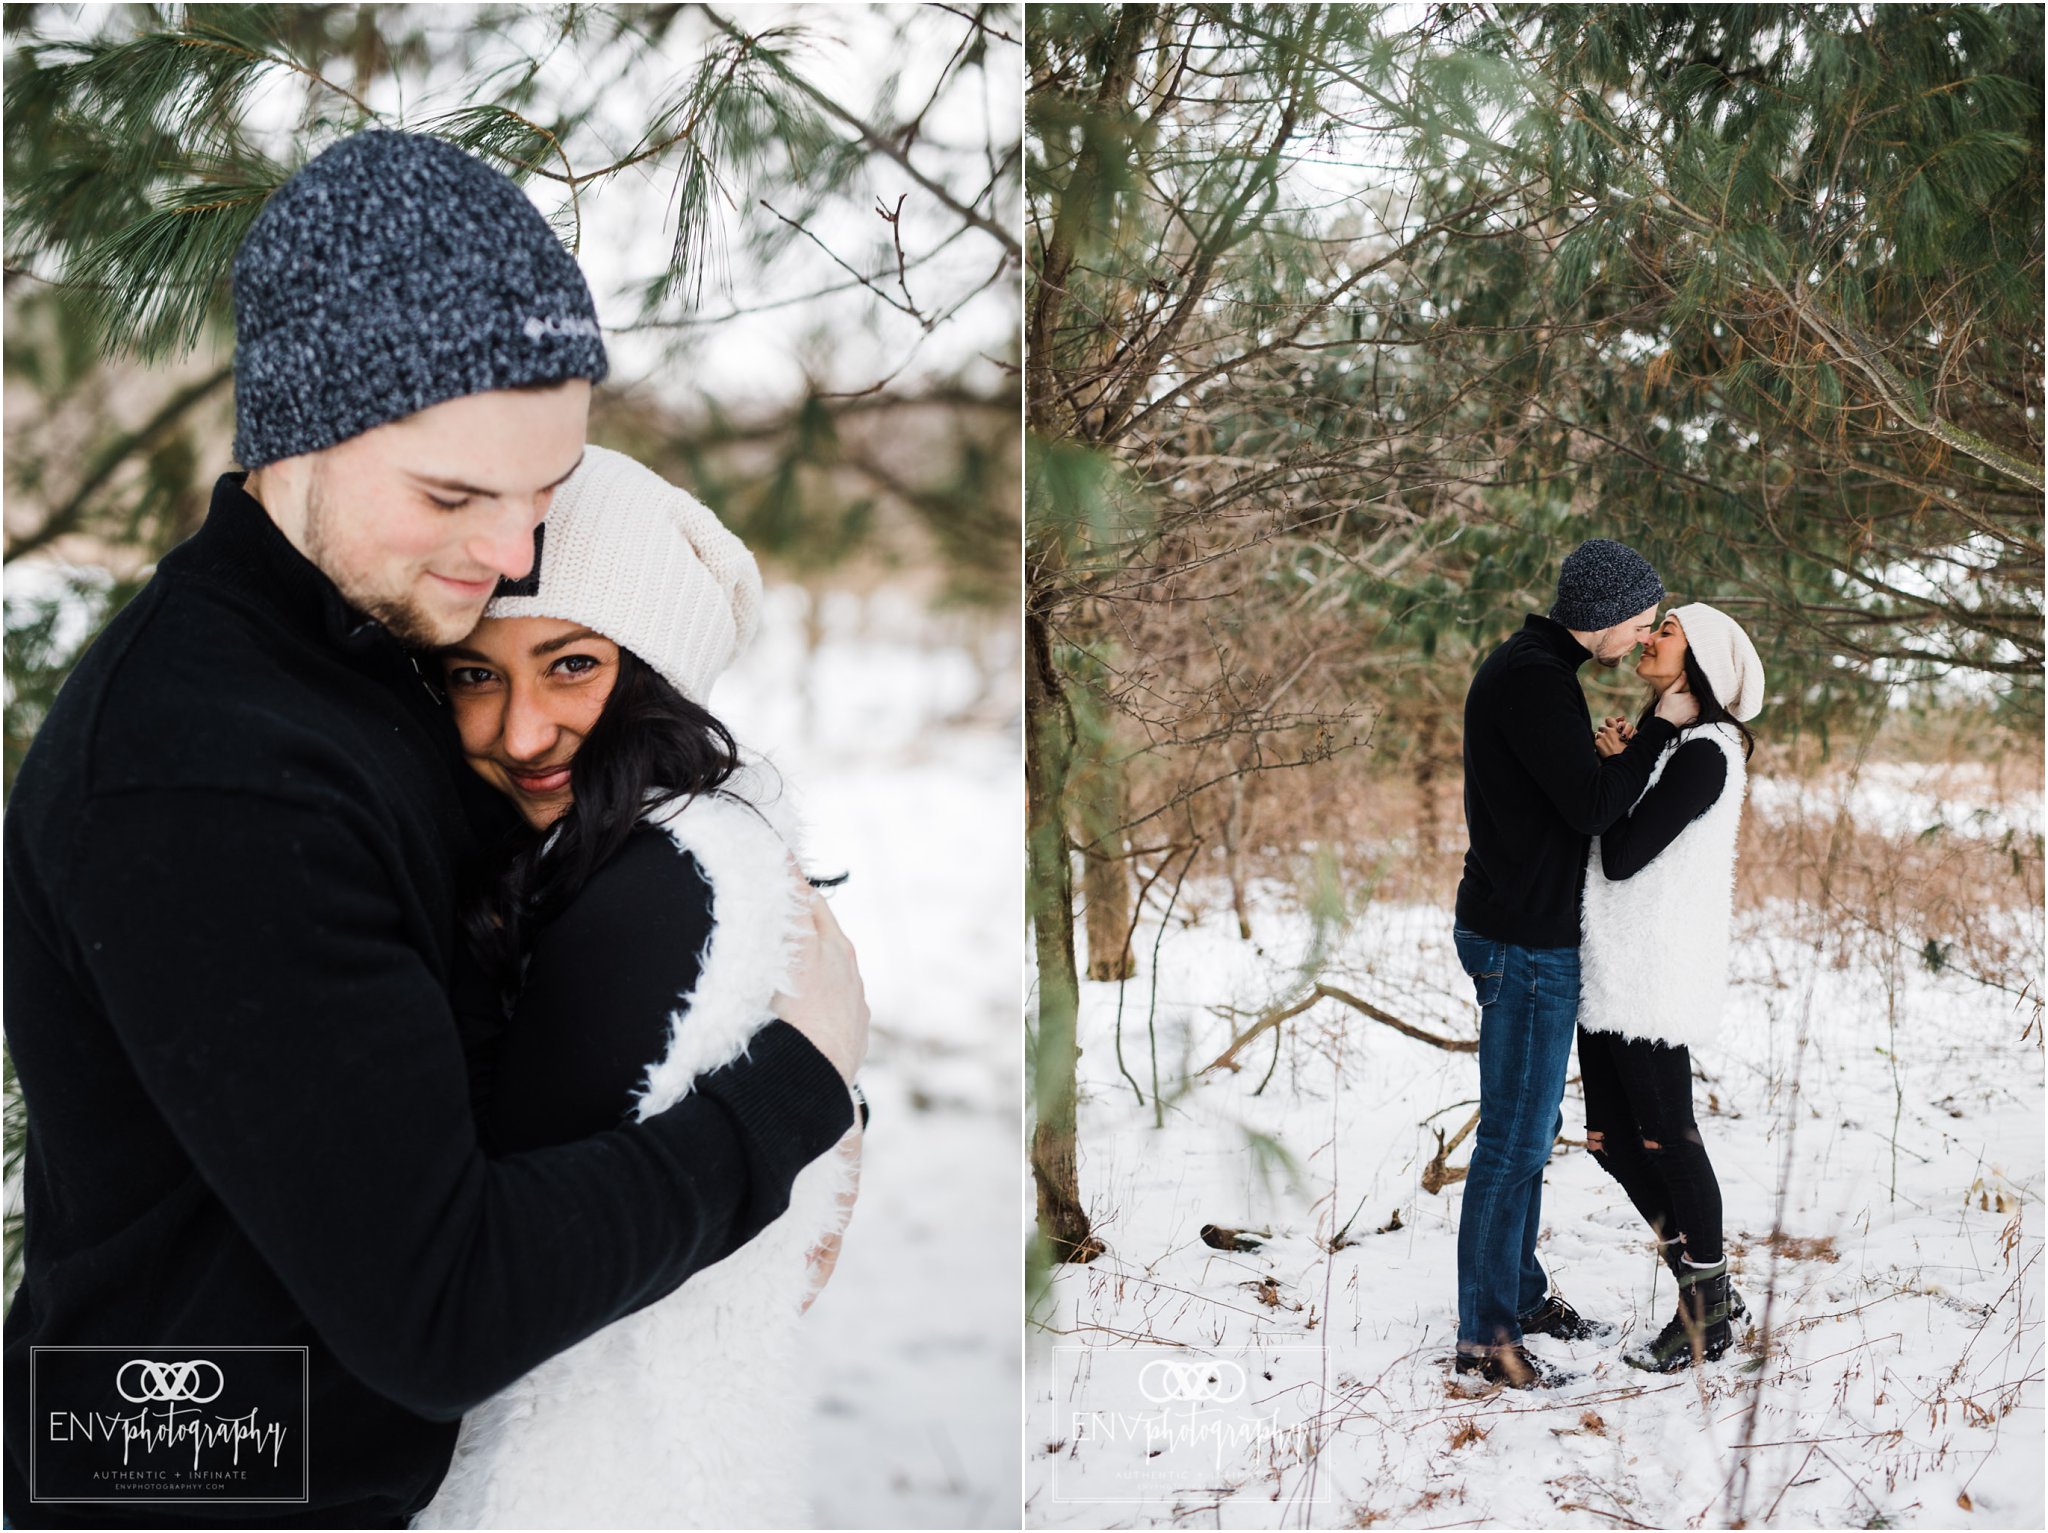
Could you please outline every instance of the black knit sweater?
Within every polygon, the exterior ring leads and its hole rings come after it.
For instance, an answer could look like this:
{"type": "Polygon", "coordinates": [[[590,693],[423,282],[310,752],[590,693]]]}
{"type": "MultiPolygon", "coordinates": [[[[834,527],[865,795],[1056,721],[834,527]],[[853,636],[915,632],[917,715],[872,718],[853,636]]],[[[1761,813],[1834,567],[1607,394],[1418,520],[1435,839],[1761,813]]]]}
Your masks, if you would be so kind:
{"type": "Polygon", "coordinates": [[[797,1171],[836,1143],[853,1119],[845,1084],[822,1054],[784,1022],[665,1114],[544,1149],[495,1155],[481,1148],[449,993],[458,980],[457,877],[483,822],[504,809],[461,764],[449,723],[398,643],[349,607],[230,475],[217,485],[209,518],[93,645],[63,689],[22,767],[5,818],[5,1017],[28,1112],[25,1278],[6,1318],[5,1511],[16,1526],[283,1525],[402,1528],[444,1474],[461,1414],[540,1362],[724,1257],[783,1212],[797,1171]],[[310,1348],[310,1504],[140,1508],[29,1502],[31,1345],[300,1344],[310,1348]]]}
{"type": "Polygon", "coordinates": [[[1590,840],[1622,818],[1641,794],[1660,752],[1677,732],[1664,719],[1646,719],[1621,755],[1602,759],[1594,745],[1590,713],[1576,673],[1592,656],[1561,624],[1531,613],[1522,628],[1489,653],[1476,672],[1465,701],[1463,755],[1469,845],[1454,907],[1457,923],[1493,940],[1539,948],[1574,947],[1581,941],[1581,901],[1590,840]]]}
{"type": "Polygon", "coordinates": [[[563,911],[537,931],[515,1007],[483,1066],[479,1123],[486,1148],[507,1153],[566,1143],[627,1121],[648,1069],[669,1052],[672,1013],[680,997],[694,992],[713,927],[714,895],[697,861],[657,825],[641,824],[616,855],[599,868],[563,911]]]}
{"type": "Polygon", "coordinates": [[[1628,813],[1600,834],[1602,873],[1611,881],[1625,881],[1644,869],[1670,845],[1684,829],[1714,806],[1727,783],[1728,759],[1712,741],[1697,738],[1678,745],[1657,781],[1628,813]]]}

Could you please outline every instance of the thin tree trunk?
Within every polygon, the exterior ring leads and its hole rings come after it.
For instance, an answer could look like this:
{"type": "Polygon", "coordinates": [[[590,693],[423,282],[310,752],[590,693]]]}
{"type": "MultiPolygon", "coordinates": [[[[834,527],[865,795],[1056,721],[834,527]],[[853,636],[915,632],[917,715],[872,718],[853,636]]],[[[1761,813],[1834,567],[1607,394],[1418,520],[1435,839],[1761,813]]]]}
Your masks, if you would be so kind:
{"type": "Polygon", "coordinates": [[[818,712],[815,691],[812,681],[818,671],[818,657],[827,636],[824,622],[822,594],[816,590],[806,591],[803,619],[803,634],[806,651],[805,662],[798,682],[799,700],[800,737],[807,741],[816,740],[818,733],[818,712]]]}
{"type": "Polygon", "coordinates": [[[1241,856],[1241,845],[1244,833],[1245,793],[1245,778],[1242,772],[1231,779],[1228,811],[1225,828],[1226,871],[1241,940],[1251,940],[1253,933],[1248,916],[1241,856]]]}
{"type": "MultiPolygon", "coordinates": [[[[1057,333],[1067,299],[1066,284],[1089,221],[1097,216],[1098,192],[1104,171],[1102,135],[1087,133],[1066,185],[1059,190],[1051,234],[1040,261],[1036,289],[1027,323],[1026,372],[1026,404],[1031,428],[1048,441],[1070,434],[1075,412],[1072,402],[1056,382],[1054,363],[1057,333]]],[[[1104,76],[1095,96],[1095,108],[1106,117],[1126,112],[1125,97],[1135,76],[1139,43],[1154,14],[1150,7],[1130,5],[1121,9],[1110,42],[1104,76]]]]}
{"type": "Polygon", "coordinates": [[[1078,1187],[1076,1113],[1078,979],[1074,947],[1073,887],[1066,832],[1067,784],[1074,743],[1073,718],[1051,659],[1049,635],[1041,614],[1031,609],[1026,614],[1026,676],[1027,900],[1034,932],[1039,984],[1038,1035],[1035,1059],[1035,1120],[1031,1154],[1040,1232],[1053,1262],[1087,1262],[1103,1252],[1104,1246],[1092,1233],[1078,1187]]]}
{"type": "Polygon", "coordinates": [[[1440,714],[1433,704],[1426,704],[1427,710],[1418,724],[1414,781],[1419,792],[1418,831],[1425,865],[1432,865],[1441,847],[1443,831],[1439,785],[1441,763],[1439,757],[1441,726],[1440,714]]]}
{"type": "Polygon", "coordinates": [[[1087,976],[1093,981],[1124,981],[1136,975],[1135,959],[1124,937],[1130,923],[1130,892],[1127,865],[1121,857],[1092,855],[1084,862],[1085,924],[1089,954],[1087,976]]]}
{"type": "Polygon", "coordinates": [[[1120,981],[1132,978],[1137,970],[1128,937],[1132,923],[1130,876],[1122,831],[1125,814],[1124,778],[1120,767],[1104,759],[1107,742],[1082,732],[1077,742],[1085,759],[1071,786],[1081,833],[1077,838],[1083,847],[1083,921],[1088,953],[1087,977],[1094,981],[1120,981]]]}

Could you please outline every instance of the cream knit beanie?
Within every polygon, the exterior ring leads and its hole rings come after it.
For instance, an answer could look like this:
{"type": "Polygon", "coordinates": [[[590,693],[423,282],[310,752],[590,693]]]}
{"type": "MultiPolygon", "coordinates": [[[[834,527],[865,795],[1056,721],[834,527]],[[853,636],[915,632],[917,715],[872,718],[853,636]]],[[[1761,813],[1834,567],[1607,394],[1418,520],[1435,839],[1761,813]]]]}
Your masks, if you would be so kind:
{"type": "Polygon", "coordinates": [[[536,536],[536,564],[525,580],[503,583],[483,614],[488,618],[547,617],[582,623],[637,655],[694,702],[703,705],[713,682],[751,639],[758,625],[762,585],[756,562],[743,543],[701,502],[625,454],[590,443],[580,466],[558,491],[536,536]]]}
{"type": "Polygon", "coordinates": [[[1763,707],[1765,680],[1761,659],[1745,631],[1728,615],[1706,603],[1692,603],[1671,608],[1668,615],[1678,620],[1690,649],[1713,688],[1717,698],[1735,719],[1745,722],[1754,717],[1763,707]]]}

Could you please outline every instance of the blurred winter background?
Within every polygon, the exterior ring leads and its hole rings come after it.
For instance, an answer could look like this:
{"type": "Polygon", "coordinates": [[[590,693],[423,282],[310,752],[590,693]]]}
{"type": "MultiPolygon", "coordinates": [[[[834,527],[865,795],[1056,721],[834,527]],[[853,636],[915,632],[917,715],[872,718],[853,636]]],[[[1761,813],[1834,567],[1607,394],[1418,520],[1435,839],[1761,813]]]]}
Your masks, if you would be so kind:
{"type": "MultiPolygon", "coordinates": [[[[2042,13],[2038,6],[1032,6],[1028,17],[1026,698],[1035,1233],[1027,1378],[1026,1520],[1033,1526],[2042,1526],[2042,13]],[[1455,1326],[1455,1233],[1477,1095],[1476,1008],[1449,941],[1462,852],[1461,701],[1479,658],[1550,600],[1562,555],[1589,536],[1622,538],[1655,560],[1675,601],[1711,601],[1754,634],[1770,677],[1739,858],[1733,981],[1723,1038],[1694,1054],[1696,1111],[1724,1185],[1732,1265],[1756,1312],[1733,1354],[1691,1378],[1648,1378],[1583,1345],[1573,1389],[1472,1401],[1445,1393],[1455,1326]],[[1249,1404],[1171,1421],[1134,1363],[1161,1345],[1249,1404]],[[1303,1433],[1214,1436],[1268,1412],[1303,1433]]],[[[1586,1312],[1654,1333],[1673,1305],[1636,1214],[1587,1154],[1574,1084],[1544,1201],[1544,1247],[1563,1293],[1586,1312]]],[[[1592,713],[1637,712],[1640,683],[1586,667],[1592,713]]]]}
{"type": "MultiPolygon", "coordinates": [[[[875,1019],[866,1083],[874,1108],[860,1201],[835,1278],[812,1313],[821,1397],[814,1493],[822,1526],[1011,1526],[1018,1500],[1019,1285],[1011,1198],[1019,1093],[1015,1020],[1022,906],[1011,833],[1021,810],[1017,628],[1021,6],[13,6],[6,8],[5,536],[8,778],[81,648],[204,516],[213,479],[232,464],[232,329],[225,276],[233,250],[270,189],[332,139],[373,122],[447,135],[518,178],[584,264],[604,323],[614,372],[595,398],[591,439],[634,453],[711,503],[760,555],[770,592],[762,635],[712,699],[743,740],[772,754],[804,795],[816,863],[851,874],[834,905],[860,954],[875,1019]]],[[[8,1292],[19,1274],[15,1180],[24,1125],[8,1072],[8,1292]]]]}

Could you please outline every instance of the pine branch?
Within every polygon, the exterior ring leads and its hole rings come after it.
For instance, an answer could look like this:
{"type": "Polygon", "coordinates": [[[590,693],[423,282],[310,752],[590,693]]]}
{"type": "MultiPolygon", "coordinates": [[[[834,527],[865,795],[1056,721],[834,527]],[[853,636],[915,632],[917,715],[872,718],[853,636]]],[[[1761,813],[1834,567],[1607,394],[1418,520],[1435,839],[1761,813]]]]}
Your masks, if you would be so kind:
{"type": "MultiPolygon", "coordinates": [[[[992,37],[1014,46],[1019,44],[1019,39],[985,22],[977,12],[972,14],[940,0],[935,7],[961,18],[984,36],[992,37]]],[[[989,7],[977,7],[978,11],[989,7]]]]}
{"type": "Polygon", "coordinates": [[[569,187],[573,235],[568,243],[571,254],[579,254],[582,228],[579,182],[571,164],[558,134],[505,105],[484,102],[454,110],[430,124],[429,129],[469,152],[490,155],[526,172],[543,174],[563,182],[569,187]],[[539,163],[542,153],[551,153],[563,165],[562,175],[554,176],[539,163]]]}
{"type": "Polygon", "coordinates": [[[368,121],[384,121],[383,114],[377,112],[354,93],[334,83],[315,70],[283,52],[272,54],[251,46],[204,22],[189,25],[183,33],[170,33],[171,40],[180,47],[221,49],[251,63],[280,65],[350,102],[368,121]]]}
{"type": "Polygon", "coordinates": [[[1889,409],[1908,425],[1986,464],[2002,475],[2038,490],[2048,486],[2041,463],[2022,460],[1980,436],[1945,419],[1917,398],[1909,382],[1884,358],[1874,341],[1837,316],[1826,313],[1803,285],[1789,291],[1774,273],[1764,270],[1761,274],[1806,327],[1826,343],[1837,356],[1865,377],[1889,409]]]}
{"type": "MultiPolygon", "coordinates": [[[[84,292],[84,311],[108,347],[130,349],[146,363],[190,349],[227,284],[235,252],[284,175],[274,169],[266,179],[181,187],[146,216],[77,251],[66,279],[84,292]]],[[[244,177],[258,173],[258,167],[246,167],[244,177]]]]}
{"type": "MultiPolygon", "coordinates": [[[[771,68],[826,113],[852,128],[867,148],[893,161],[918,185],[941,204],[974,227],[995,238],[1013,257],[1022,258],[1021,244],[1011,231],[955,198],[947,189],[927,176],[911,163],[907,155],[889,138],[805,80],[771,52],[760,55],[771,68]]],[[[704,15],[725,34],[750,48],[756,40],[706,6],[704,15]]]]}
{"type": "Polygon", "coordinates": [[[44,547],[79,529],[92,499],[122,465],[154,444],[166,430],[233,379],[233,367],[231,362],[176,391],[145,424],[106,447],[71,496],[29,533],[7,540],[4,557],[9,561],[44,547]]]}
{"type": "MultiPolygon", "coordinates": [[[[1111,440],[1134,434],[1158,412],[1204,384],[1283,350],[1295,348],[1300,333],[1327,315],[1336,302],[1365,281],[1397,263],[1408,260],[1425,242],[1502,203],[1516,188],[1509,188],[1471,201],[1435,221],[1381,257],[1364,265],[1309,306],[1296,324],[1264,342],[1201,369],[1176,384],[1117,429],[1111,440]]],[[[1355,342],[1338,343],[1355,346],[1355,342]]]]}

